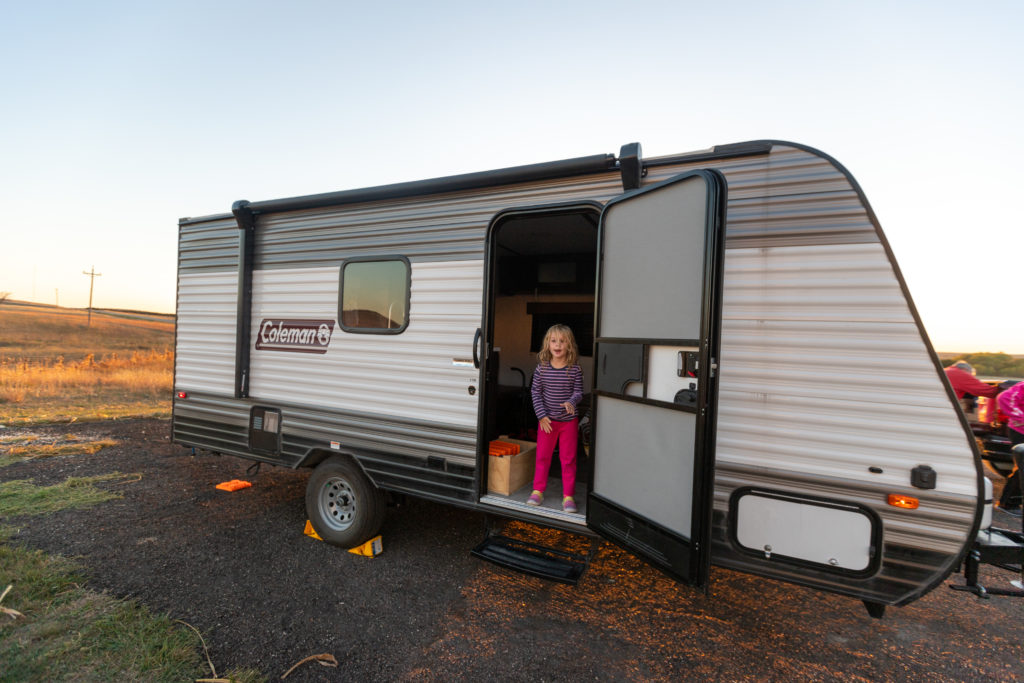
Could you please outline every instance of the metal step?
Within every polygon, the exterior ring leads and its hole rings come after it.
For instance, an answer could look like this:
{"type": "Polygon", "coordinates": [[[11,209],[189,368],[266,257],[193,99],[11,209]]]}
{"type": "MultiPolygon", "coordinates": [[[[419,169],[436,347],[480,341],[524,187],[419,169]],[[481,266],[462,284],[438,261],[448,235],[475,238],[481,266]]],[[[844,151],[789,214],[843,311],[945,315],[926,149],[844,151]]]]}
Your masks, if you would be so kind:
{"type": "Polygon", "coordinates": [[[588,557],[574,554],[559,550],[500,535],[488,535],[471,553],[475,556],[501,566],[534,576],[571,585],[576,585],[588,565],[588,557]]]}

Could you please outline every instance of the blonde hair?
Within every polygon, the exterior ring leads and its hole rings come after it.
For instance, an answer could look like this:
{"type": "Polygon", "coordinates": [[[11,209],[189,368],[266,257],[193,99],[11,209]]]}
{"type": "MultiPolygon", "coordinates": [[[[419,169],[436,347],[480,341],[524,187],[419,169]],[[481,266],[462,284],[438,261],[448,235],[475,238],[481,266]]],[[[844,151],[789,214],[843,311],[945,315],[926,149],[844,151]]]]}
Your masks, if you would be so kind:
{"type": "Polygon", "coordinates": [[[578,347],[571,328],[563,324],[557,324],[550,327],[547,331],[544,337],[541,351],[538,354],[538,359],[543,363],[550,363],[551,358],[551,354],[549,346],[552,335],[559,334],[564,338],[568,346],[566,357],[568,367],[576,364],[579,356],[578,347]]]}

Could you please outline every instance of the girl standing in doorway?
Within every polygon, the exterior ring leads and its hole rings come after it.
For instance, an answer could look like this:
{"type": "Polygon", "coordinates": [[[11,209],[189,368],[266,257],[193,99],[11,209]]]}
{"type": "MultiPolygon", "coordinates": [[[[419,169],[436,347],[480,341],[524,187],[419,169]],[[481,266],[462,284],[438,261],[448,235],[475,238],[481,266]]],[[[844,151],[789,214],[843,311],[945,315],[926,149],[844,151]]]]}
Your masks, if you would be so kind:
{"type": "Polygon", "coordinates": [[[539,421],[535,472],[533,490],[527,502],[538,507],[542,502],[554,449],[558,446],[562,472],[563,494],[562,506],[564,511],[572,513],[578,512],[575,502],[576,458],[578,431],[578,419],[575,408],[583,398],[583,373],[577,362],[579,354],[574,336],[568,325],[556,324],[547,331],[538,358],[540,362],[533,375],[532,390],[532,402],[539,421]]]}

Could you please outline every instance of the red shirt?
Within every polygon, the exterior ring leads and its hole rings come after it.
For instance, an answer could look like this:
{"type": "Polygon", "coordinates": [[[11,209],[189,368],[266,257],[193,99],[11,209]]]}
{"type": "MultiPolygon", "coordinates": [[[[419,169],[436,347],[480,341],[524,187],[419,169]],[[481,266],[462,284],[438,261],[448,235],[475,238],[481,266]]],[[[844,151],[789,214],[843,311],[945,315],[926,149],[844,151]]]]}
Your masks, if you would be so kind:
{"type": "Polygon", "coordinates": [[[950,366],[945,369],[946,376],[955,393],[957,398],[963,398],[965,394],[969,394],[979,397],[995,397],[999,392],[998,387],[986,383],[979,380],[970,373],[954,366],[950,366]]]}

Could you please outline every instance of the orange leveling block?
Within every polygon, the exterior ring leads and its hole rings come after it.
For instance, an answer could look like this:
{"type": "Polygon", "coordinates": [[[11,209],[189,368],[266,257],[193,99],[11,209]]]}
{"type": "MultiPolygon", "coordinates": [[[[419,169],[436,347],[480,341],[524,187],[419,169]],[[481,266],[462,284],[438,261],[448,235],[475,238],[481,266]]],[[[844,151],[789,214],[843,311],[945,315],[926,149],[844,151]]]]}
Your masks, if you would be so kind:
{"type": "Polygon", "coordinates": [[[251,482],[236,479],[236,480],[227,481],[216,485],[216,489],[233,492],[252,486],[251,482]]]}

